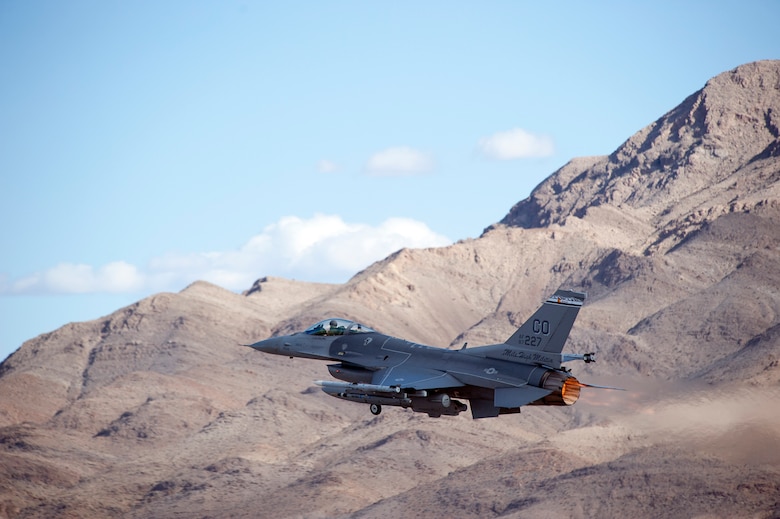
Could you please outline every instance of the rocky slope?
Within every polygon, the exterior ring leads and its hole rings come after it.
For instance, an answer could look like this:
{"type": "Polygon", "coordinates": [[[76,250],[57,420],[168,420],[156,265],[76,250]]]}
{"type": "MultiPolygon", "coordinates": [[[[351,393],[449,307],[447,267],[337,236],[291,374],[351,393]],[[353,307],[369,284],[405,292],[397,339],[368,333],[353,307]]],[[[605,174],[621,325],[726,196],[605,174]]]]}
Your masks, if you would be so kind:
{"type": "Polygon", "coordinates": [[[715,77],[683,103],[635,135],[610,156],[575,159],[547,179],[479,238],[436,249],[399,251],[338,286],[263,278],[241,296],[199,281],[177,294],[158,294],[93,322],[75,323],[28,341],[0,366],[0,517],[383,517],[388,515],[441,517],[771,517],[780,515],[780,131],[780,61],[750,63],[715,77]],[[434,419],[393,408],[375,418],[362,406],[336,400],[311,387],[311,380],[325,377],[324,363],[263,355],[240,345],[303,327],[326,316],[338,315],[361,321],[381,331],[428,344],[455,346],[504,341],[550,292],[563,285],[590,292],[567,346],[568,351],[597,351],[599,363],[572,366],[581,380],[626,386],[627,392],[588,391],[573,408],[529,408],[521,414],[474,422],[467,416],[434,419]]]}

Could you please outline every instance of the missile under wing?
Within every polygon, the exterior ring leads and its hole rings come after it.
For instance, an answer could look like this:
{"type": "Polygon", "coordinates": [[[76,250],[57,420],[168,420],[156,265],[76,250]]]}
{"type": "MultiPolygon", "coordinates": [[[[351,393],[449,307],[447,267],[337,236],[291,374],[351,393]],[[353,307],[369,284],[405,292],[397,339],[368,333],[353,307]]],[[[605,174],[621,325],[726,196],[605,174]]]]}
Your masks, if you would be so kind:
{"type": "Polygon", "coordinates": [[[518,413],[523,405],[572,405],[577,401],[582,387],[601,387],[580,383],[562,364],[571,360],[595,361],[594,353],[564,354],[562,350],[587,294],[568,290],[557,290],[505,343],[453,350],[423,345],[379,333],[364,325],[345,319],[331,318],[318,322],[302,332],[286,336],[274,337],[249,345],[255,349],[266,353],[330,361],[326,368],[336,380],[322,380],[314,382],[327,394],[341,399],[368,404],[373,415],[380,414],[383,405],[404,407],[436,417],[443,415],[456,415],[468,409],[463,400],[469,401],[473,418],[495,417],[501,414],[518,413]]]}

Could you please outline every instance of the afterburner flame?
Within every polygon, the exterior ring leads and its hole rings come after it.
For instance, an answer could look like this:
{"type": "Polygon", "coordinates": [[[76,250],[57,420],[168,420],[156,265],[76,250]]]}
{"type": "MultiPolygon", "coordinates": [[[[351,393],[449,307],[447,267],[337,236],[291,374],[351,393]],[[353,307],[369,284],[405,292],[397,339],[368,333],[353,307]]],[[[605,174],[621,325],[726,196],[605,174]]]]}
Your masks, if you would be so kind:
{"type": "Polygon", "coordinates": [[[542,387],[554,392],[540,400],[545,405],[572,405],[578,400],[582,385],[575,377],[556,371],[549,371],[543,379],[542,387]]]}
{"type": "Polygon", "coordinates": [[[579,398],[580,392],[582,386],[576,378],[572,377],[566,379],[561,390],[561,394],[563,401],[565,405],[571,405],[575,403],[579,398]]]}

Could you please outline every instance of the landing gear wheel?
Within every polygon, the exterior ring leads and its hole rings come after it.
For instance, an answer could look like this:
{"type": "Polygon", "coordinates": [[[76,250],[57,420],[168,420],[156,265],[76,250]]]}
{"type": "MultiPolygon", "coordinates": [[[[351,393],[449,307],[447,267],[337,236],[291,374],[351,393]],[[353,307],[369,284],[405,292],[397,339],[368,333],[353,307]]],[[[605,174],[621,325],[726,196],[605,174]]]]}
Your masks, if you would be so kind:
{"type": "Polygon", "coordinates": [[[374,415],[378,415],[380,414],[382,410],[382,406],[379,404],[370,404],[370,412],[374,415]]]}

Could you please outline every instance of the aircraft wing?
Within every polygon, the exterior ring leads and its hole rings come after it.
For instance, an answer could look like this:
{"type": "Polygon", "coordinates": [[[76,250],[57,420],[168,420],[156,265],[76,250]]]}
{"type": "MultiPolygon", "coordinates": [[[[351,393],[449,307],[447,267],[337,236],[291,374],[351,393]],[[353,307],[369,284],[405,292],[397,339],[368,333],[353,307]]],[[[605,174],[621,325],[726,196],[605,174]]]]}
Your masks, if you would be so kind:
{"type": "Polygon", "coordinates": [[[461,387],[465,385],[453,376],[445,372],[439,370],[427,368],[417,367],[396,366],[389,368],[376,371],[372,379],[372,384],[391,386],[399,386],[402,388],[412,388],[418,390],[437,389],[457,387],[461,387]]]}

